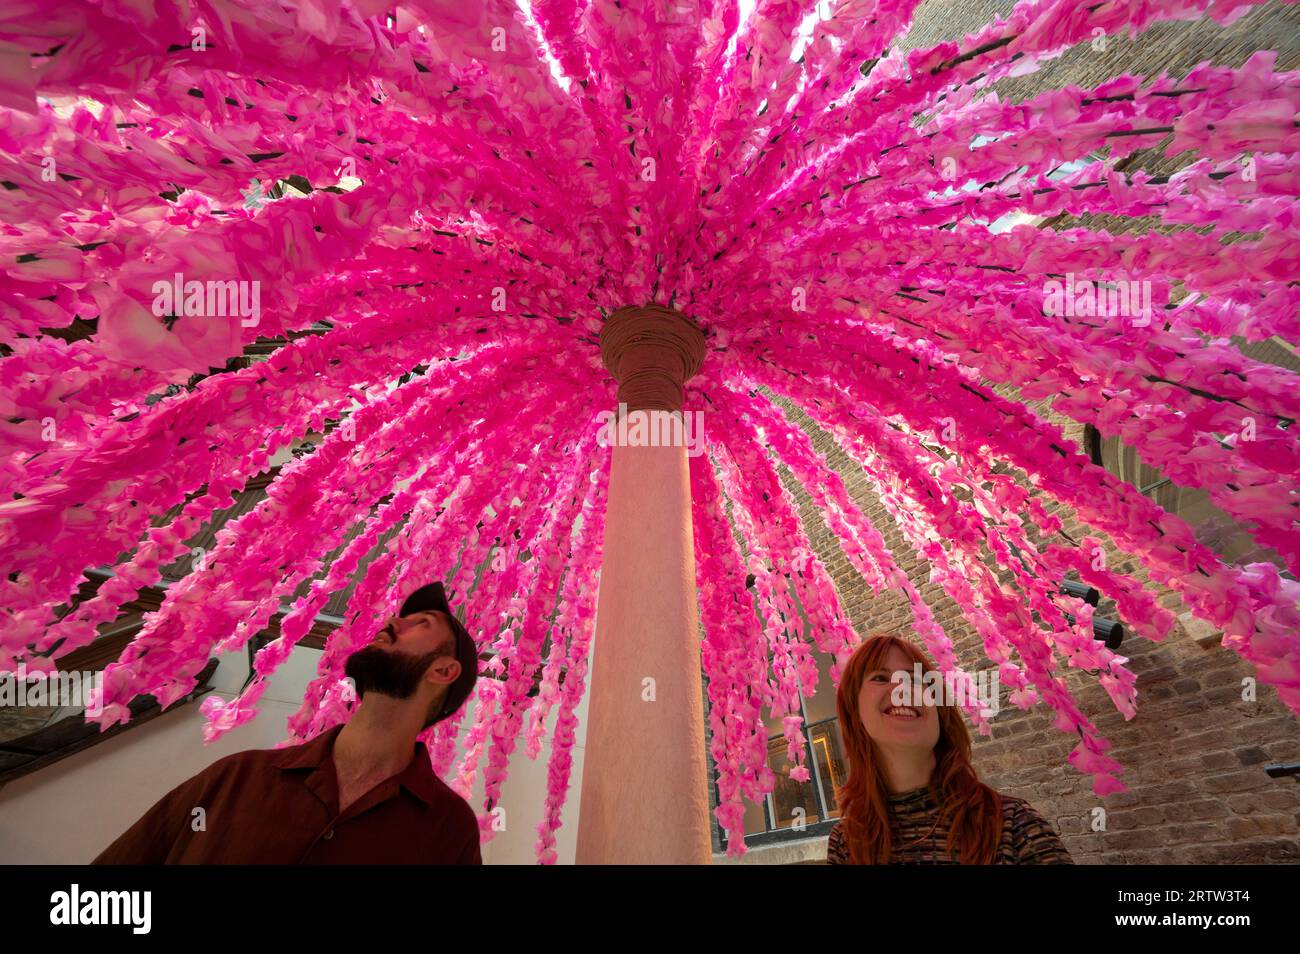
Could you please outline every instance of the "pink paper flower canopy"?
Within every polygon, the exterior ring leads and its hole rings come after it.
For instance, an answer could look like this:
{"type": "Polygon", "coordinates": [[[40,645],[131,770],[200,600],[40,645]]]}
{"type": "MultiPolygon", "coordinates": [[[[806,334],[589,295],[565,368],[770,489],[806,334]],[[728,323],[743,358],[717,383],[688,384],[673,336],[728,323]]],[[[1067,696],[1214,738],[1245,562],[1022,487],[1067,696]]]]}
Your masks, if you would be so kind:
{"type": "Polygon", "coordinates": [[[38,669],[89,643],[275,455],[309,432],[327,433],[320,448],[283,466],[258,508],[230,522],[104,676],[102,726],[124,721],[137,694],[182,698],[211,655],[243,647],[306,582],[238,699],[205,701],[209,740],[252,718],[269,678],[334,593],[360,578],[289,730],[304,739],[348,717],[343,664],[416,584],[447,579],[487,661],[469,727],[448,719],[430,740],[435,769],[467,793],[481,776],[490,811],[518,742],[534,758],[550,736],[549,785],[537,856],[553,862],[593,629],[609,462],[596,421],[616,400],[596,347],[605,314],[652,301],[687,313],[707,335],[708,353],[685,404],[704,413],[706,453],[690,459],[699,602],[722,825],[742,852],[744,802],[771,790],[764,710],[783,718],[795,778],[806,777],[798,701],[819,679],[809,641],[842,664],[859,639],[805,530],[790,484],[802,486],[865,585],[906,595],[918,635],[943,670],[960,674],[952,640],[809,434],[815,424],[863,471],[899,530],[964,614],[1018,707],[1048,704],[1099,795],[1123,790],[1119,765],[1065,683],[1068,667],[1090,670],[1126,719],[1136,713],[1135,675],[1093,635],[1091,606],[1056,591],[1066,573],[1098,588],[1139,637],[1161,640],[1175,619],[1137,580],[1105,565],[1106,542],[1143,565],[1300,713],[1300,587],[1270,562],[1228,566],[1184,522],[1105,470],[1002,384],[1123,442],[1180,486],[1202,489],[1294,574],[1300,566],[1300,378],[1245,356],[1229,339],[1300,341],[1297,214],[1300,78],[1260,51],[1238,70],[1204,63],[1183,76],[1129,75],[1004,103],[989,88],[1077,44],[1202,15],[1226,26],[1255,0],[1039,0],[972,35],[904,55],[889,51],[917,8],[913,1],[760,2],[746,18],[734,3],[422,0],[205,0],[145,3],[13,0],[0,13],[0,137],[3,141],[0,356],[0,657],[38,669]],[[1151,217],[1161,227],[1135,233],[1004,225],[1013,215],[1151,217]],[[1149,315],[1105,313],[1099,288],[1149,289],[1149,315]],[[264,363],[203,377],[259,339],[286,340],[264,363]],[[1193,157],[1174,174],[1152,175],[1133,164],[1156,146],[1193,157]],[[1094,535],[1069,541],[1044,499],[1071,507],[1094,535]],[[114,571],[91,600],[73,600],[87,566],[114,571]],[[79,319],[95,328],[87,339],[58,334],[79,319]]]}

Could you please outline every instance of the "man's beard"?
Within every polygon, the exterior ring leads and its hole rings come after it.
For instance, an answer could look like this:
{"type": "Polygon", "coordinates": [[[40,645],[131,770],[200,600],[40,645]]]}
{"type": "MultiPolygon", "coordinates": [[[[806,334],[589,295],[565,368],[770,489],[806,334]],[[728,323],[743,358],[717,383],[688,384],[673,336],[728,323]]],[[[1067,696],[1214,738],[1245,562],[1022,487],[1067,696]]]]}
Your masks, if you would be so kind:
{"type": "Polygon", "coordinates": [[[441,654],[437,650],[419,656],[399,651],[387,651],[377,646],[368,646],[350,656],[345,664],[345,675],[353,680],[358,697],[363,698],[368,691],[398,699],[408,699],[414,694],[429,666],[441,654]]]}

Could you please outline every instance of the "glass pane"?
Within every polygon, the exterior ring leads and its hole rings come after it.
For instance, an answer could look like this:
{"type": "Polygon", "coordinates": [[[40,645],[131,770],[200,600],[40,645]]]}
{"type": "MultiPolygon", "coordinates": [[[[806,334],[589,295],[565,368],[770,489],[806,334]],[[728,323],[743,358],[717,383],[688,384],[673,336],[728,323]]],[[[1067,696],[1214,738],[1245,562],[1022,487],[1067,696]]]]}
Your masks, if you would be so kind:
{"type": "Polygon", "coordinates": [[[747,835],[762,833],[768,831],[765,811],[762,804],[755,804],[745,800],[743,804],[745,809],[744,818],[744,830],[747,835]]]}
{"type": "Polygon", "coordinates": [[[813,726],[808,733],[816,762],[823,784],[828,811],[828,817],[834,818],[839,817],[839,812],[836,791],[845,782],[847,775],[847,765],[845,761],[840,737],[838,719],[813,726]]]}
{"type": "Polygon", "coordinates": [[[783,736],[768,740],[769,764],[776,777],[772,795],[776,828],[790,828],[799,820],[806,826],[821,820],[817,804],[813,780],[800,784],[790,779],[789,774],[793,766],[786,757],[787,743],[783,736]]]}
{"type": "Polygon", "coordinates": [[[811,696],[805,694],[805,706],[808,722],[813,723],[836,717],[836,692],[829,676],[834,657],[814,651],[813,655],[816,661],[818,670],[818,680],[815,694],[811,696]]]}
{"type": "Polygon", "coordinates": [[[1198,541],[1217,552],[1227,563],[1241,565],[1252,562],[1271,562],[1285,570],[1285,563],[1272,549],[1261,546],[1256,542],[1247,529],[1211,501],[1206,491],[1200,488],[1180,489],[1176,503],[1171,507],[1158,500],[1166,509],[1179,515],[1193,528],[1198,541]]]}
{"type": "Polygon", "coordinates": [[[1160,471],[1142,462],[1133,448],[1120,443],[1117,436],[1102,438],[1100,446],[1103,466],[1111,473],[1141,489],[1158,505],[1181,518],[1191,526],[1198,541],[1214,551],[1228,564],[1241,565],[1252,562],[1271,562],[1282,570],[1286,569],[1285,560],[1273,549],[1259,545],[1246,528],[1213,503],[1205,490],[1198,488],[1184,488],[1164,480],[1160,471]]]}

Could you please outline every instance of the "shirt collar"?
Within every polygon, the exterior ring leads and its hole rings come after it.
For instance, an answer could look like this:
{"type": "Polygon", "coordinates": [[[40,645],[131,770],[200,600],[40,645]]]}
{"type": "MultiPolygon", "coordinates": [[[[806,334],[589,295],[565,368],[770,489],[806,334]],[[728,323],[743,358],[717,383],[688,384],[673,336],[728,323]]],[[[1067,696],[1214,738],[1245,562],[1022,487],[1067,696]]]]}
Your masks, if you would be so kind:
{"type": "MultiPolygon", "coordinates": [[[[273,759],[271,764],[282,769],[319,768],[324,761],[332,761],[333,745],[342,728],[341,724],[321,733],[313,739],[300,745],[285,748],[280,755],[273,759]]],[[[427,804],[432,804],[437,794],[438,784],[433,772],[428,751],[423,743],[417,742],[414,755],[410,763],[395,779],[398,783],[427,804]]]]}
{"type": "Polygon", "coordinates": [[[342,728],[341,724],[319,734],[315,738],[304,743],[282,749],[279,755],[271,760],[272,765],[281,769],[316,768],[332,751],[334,741],[342,728]]]}

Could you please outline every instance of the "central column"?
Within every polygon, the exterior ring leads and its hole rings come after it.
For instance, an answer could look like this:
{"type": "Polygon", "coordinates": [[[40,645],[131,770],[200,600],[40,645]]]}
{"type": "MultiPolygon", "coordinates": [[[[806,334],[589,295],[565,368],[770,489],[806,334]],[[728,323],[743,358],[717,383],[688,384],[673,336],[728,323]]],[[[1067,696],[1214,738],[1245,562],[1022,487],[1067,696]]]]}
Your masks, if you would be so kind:
{"type": "MultiPolygon", "coordinates": [[[[685,446],[616,446],[612,456],[590,689],[576,857],[579,864],[704,864],[712,859],[703,724],[700,648],[687,454],[685,446]]],[[[600,337],[602,361],[618,383],[618,398],[629,410],[681,411],[684,383],[697,372],[704,355],[704,337],[697,327],[680,313],[655,305],[621,308],[608,318],[600,337]]]]}

